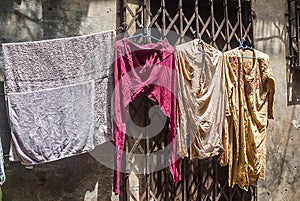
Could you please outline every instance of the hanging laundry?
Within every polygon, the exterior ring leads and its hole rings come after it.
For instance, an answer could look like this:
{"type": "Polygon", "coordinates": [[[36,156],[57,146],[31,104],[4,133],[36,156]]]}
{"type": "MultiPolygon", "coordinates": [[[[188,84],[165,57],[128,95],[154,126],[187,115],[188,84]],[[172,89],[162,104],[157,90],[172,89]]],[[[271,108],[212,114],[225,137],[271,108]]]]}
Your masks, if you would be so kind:
{"type": "Polygon", "coordinates": [[[222,154],[220,164],[227,165],[227,134],[225,131],[225,83],[223,59],[222,52],[204,42],[204,41],[199,42],[199,38],[195,40],[176,46],[178,85],[178,91],[177,134],[178,146],[177,151],[181,157],[188,157],[188,150],[190,150],[190,159],[197,158],[202,159],[222,154]]]}
{"type": "Polygon", "coordinates": [[[171,158],[169,162],[170,167],[170,171],[173,176],[173,182],[177,181],[181,179],[180,168],[180,161],[175,159],[176,149],[176,74],[174,48],[169,44],[163,41],[151,44],[141,45],[136,44],[126,38],[117,41],[115,45],[115,69],[114,73],[115,79],[115,86],[114,95],[115,99],[114,106],[115,113],[114,116],[115,120],[114,129],[116,152],[116,165],[115,186],[114,190],[116,194],[120,194],[120,173],[122,153],[124,148],[126,129],[126,121],[130,118],[128,110],[126,108],[135,98],[141,94],[143,94],[159,106],[164,114],[170,118],[169,124],[168,139],[169,146],[171,150],[171,158]]]}
{"type": "Polygon", "coordinates": [[[249,185],[257,186],[257,180],[260,178],[264,179],[265,175],[266,151],[266,131],[268,123],[268,118],[273,120],[273,104],[275,87],[275,83],[268,55],[257,50],[244,50],[237,48],[224,52],[226,78],[227,100],[227,110],[226,112],[228,120],[229,140],[229,185],[233,187],[236,183],[243,189],[248,190],[249,185]]]}
{"type": "Polygon", "coordinates": [[[23,165],[29,165],[52,161],[90,151],[97,145],[101,144],[111,139],[110,110],[110,93],[113,87],[113,59],[115,35],[113,30],[100,33],[75,37],[32,42],[15,43],[3,44],[3,51],[5,67],[5,89],[12,139],[9,159],[13,161],[20,160],[23,165]]]}

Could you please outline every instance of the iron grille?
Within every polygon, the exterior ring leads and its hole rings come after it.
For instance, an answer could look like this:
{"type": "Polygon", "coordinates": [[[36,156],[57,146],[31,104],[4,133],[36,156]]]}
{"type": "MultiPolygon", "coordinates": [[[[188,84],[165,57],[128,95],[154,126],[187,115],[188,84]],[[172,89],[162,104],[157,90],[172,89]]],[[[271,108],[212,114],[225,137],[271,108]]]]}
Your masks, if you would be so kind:
{"type": "Polygon", "coordinates": [[[289,51],[287,57],[287,87],[288,85],[287,92],[287,101],[289,105],[293,105],[298,104],[300,103],[300,90],[298,86],[299,86],[300,82],[300,63],[299,46],[300,32],[299,34],[300,24],[300,0],[288,0],[288,22],[287,27],[289,38],[289,51]]]}
{"type": "Polygon", "coordinates": [[[292,69],[299,68],[299,35],[300,23],[299,25],[300,19],[300,11],[299,13],[300,7],[300,1],[298,0],[290,0],[288,1],[289,17],[288,31],[289,33],[289,45],[290,49],[289,50],[289,54],[288,59],[290,60],[289,63],[289,64],[292,69]]]}
{"type": "Polygon", "coordinates": [[[122,24],[126,26],[126,34],[131,35],[135,34],[139,31],[141,27],[146,27],[155,28],[156,32],[151,34],[169,42],[170,44],[175,45],[186,42],[187,37],[193,39],[195,34],[198,36],[200,34],[204,41],[214,46],[222,51],[228,50],[238,46],[238,40],[244,38],[245,38],[248,45],[253,45],[251,0],[205,0],[160,0],[162,1],[154,0],[121,0],[122,6],[122,24]],[[176,37],[173,33],[176,33],[176,37]]]}

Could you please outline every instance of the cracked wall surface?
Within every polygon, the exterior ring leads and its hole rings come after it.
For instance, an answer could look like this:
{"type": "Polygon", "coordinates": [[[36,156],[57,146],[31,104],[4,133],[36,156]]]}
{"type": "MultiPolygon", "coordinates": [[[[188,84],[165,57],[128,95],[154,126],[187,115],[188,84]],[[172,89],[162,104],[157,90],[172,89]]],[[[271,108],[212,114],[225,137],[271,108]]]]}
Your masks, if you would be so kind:
{"type": "MultiPolygon", "coordinates": [[[[255,48],[269,54],[276,82],[276,86],[274,110],[275,119],[269,121],[267,139],[267,157],[266,180],[259,181],[258,192],[258,201],[289,201],[298,200],[300,196],[300,183],[299,179],[300,155],[298,148],[300,144],[300,104],[290,104],[290,99],[300,100],[300,73],[289,74],[286,59],[288,49],[286,28],[287,22],[285,15],[287,11],[287,0],[253,0],[253,9],[256,15],[254,31],[255,48]],[[292,83],[286,82],[289,76],[293,76],[292,83]],[[291,92],[293,98],[289,97],[291,92]]],[[[117,21],[116,0],[68,0],[64,1],[48,0],[26,0],[16,1],[0,0],[0,42],[6,42],[27,41],[81,35],[116,28],[117,21]]],[[[4,201],[25,200],[110,200],[113,172],[101,164],[88,153],[77,157],[73,157],[52,163],[44,164],[31,170],[26,169],[18,163],[9,163],[6,156],[7,181],[2,187],[4,201]]],[[[0,134],[3,140],[4,153],[8,154],[9,130],[6,115],[4,97],[0,95],[0,134]]],[[[3,67],[0,55],[0,81],[3,80],[2,72],[3,67]]],[[[0,82],[0,94],[3,87],[3,82],[0,82]]],[[[105,147],[100,148],[100,153],[104,153],[105,147]]]]}
{"type": "Polygon", "coordinates": [[[288,5],[286,0],[264,0],[262,1],[253,1],[253,9],[257,17],[255,21],[254,33],[255,43],[255,48],[269,54],[274,76],[276,83],[274,113],[275,119],[269,121],[269,126],[267,132],[267,160],[266,177],[265,181],[260,181],[258,188],[258,200],[263,201],[291,201],[298,200],[300,196],[300,176],[299,172],[300,166],[300,153],[298,149],[300,145],[300,105],[296,104],[291,104],[288,95],[288,91],[292,91],[294,96],[298,97],[300,95],[297,91],[300,86],[295,84],[300,78],[298,73],[293,75],[289,74],[286,58],[288,51],[287,18],[285,14],[288,12],[288,5]],[[289,76],[294,76],[294,83],[287,82],[289,76]]]}
{"type": "MultiPolygon", "coordinates": [[[[2,188],[2,200],[7,201],[64,201],[62,200],[71,201],[106,201],[111,199],[112,191],[113,171],[100,163],[95,157],[105,157],[113,161],[112,153],[106,153],[106,144],[99,146],[92,154],[85,154],[35,166],[33,169],[27,169],[19,163],[13,163],[8,161],[8,153],[10,137],[8,124],[6,116],[4,97],[0,95],[0,134],[2,139],[5,158],[5,167],[7,179],[2,188]]],[[[93,33],[101,31],[116,29],[116,0],[67,0],[63,1],[51,0],[0,0],[0,43],[9,42],[30,41],[66,37],[93,33]]],[[[3,69],[2,56],[0,56],[0,94],[3,94],[3,69]]]]}

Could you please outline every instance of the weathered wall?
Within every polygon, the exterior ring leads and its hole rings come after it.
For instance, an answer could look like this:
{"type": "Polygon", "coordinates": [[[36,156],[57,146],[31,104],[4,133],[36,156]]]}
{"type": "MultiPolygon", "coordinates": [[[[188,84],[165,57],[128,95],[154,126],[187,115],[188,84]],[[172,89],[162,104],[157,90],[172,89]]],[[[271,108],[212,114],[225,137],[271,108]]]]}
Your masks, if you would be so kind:
{"type": "MultiPolygon", "coordinates": [[[[300,199],[300,153],[298,149],[300,145],[300,129],[299,125],[300,119],[300,105],[296,104],[289,104],[291,99],[288,96],[288,90],[292,92],[293,96],[292,100],[300,97],[296,90],[300,85],[291,84],[288,89],[287,78],[290,76],[287,70],[286,56],[288,53],[286,24],[287,26],[287,19],[284,14],[287,13],[287,0],[264,0],[262,1],[253,1],[253,9],[257,15],[254,32],[255,42],[256,49],[260,50],[269,54],[271,63],[276,81],[275,103],[274,107],[275,119],[269,121],[269,126],[267,136],[267,162],[266,177],[265,181],[260,181],[258,189],[258,200],[263,201],[292,201],[300,199]]],[[[294,80],[300,79],[295,75],[294,80]]]]}
{"type": "MultiPolygon", "coordinates": [[[[89,154],[85,154],[53,162],[35,166],[33,170],[29,170],[18,163],[10,163],[7,158],[10,134],[6,117],[4,97],[0,95],[0,132],[3,142],[5,156],[5,167],[7,176],[7,180],[2,187],[3,201],[35,201],[39,200],[44,201],[60,201],[58,200],[74,201],[78,200],[91,201],[101,200],[106,201],[111,199],[112,189],[113,171],[100,163],[93,157],[89,154]]],[[[112,29],[116,29],[116,0],[66,0],[62,1],[56,0],[0,0],[0,43],[5,42],[28,41],[73,36],[97,32],[112,29]]],[[[101,154],[109,158],[113,161],[112,155],[105,152],[105,145],[97,148],[94,155],[101,154]]],[[[0,94],[3,94],[3,67],[2,58],[0,55],[0,94]]]]}
{"type": "MultiPolygon", "coordinates": [[[[287,0],[269,0],[253,1],[253,6],[256,16],[254,33],[256,49],[269,53],[276,82],[276,89],[274,111],[275,109],[275,119],[269,121],[267,144],[267,159],[266,180],[259,182],[258,195],[259,201],[289,201],[298,200],[300,196],[300,183],[299,179],[300,159],[300,153],[297,149],[300,145],[300,104],[288,104],[288,100],[296,100],[300,98],[300,93],[296,92],[300,85],[295,84],[299,77],[294,76],[294,82],[288,88],[287,80],[288,76],[286,62],[287,47],[286,28],[287,21],[284,15],[287,11],[287,0]],[[288,90],[292,92],[292,98],[288,99],[288,90]]],[[[52,0],[0,0],[0,42],[27,41],[78,35],[116,28],[116,2],[112,0],[68,0],[64,1],[52,0]]],[[[27,170],[18,163],[9,163],[6,157],[6,165],[7,181],[2,187],[4,201],[67,200],[93,200],[95,194],[99,200],[110,200],[111,195],[112,171],[101,164],[88,154],[84,154],[79,156],[37,166],[32,170],[27,170]]],[[[0,134],[3,140],[5,154],[8,153],[9,132],[5,112],[4,97],[0,96],[0,134]]],[[[98,153],[104,154],[105,147],[103,145],[98,153]]],[[[2,92],[3,83],[0,82],[0,95],[2,92]]],[[[0,71],[3,67],[0,55],[0,71]]],[[[0,73],[0,80],[4,80],[2,74],[0,73]]]]}

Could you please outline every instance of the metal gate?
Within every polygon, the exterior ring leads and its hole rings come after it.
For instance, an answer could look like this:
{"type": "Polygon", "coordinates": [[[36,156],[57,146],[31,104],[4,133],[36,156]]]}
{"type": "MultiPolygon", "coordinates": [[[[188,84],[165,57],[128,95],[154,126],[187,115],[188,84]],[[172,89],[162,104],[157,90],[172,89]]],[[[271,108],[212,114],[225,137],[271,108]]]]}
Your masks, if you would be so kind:
{"type": "Polygon", "coordinates": [[[299,87],[300,79],[300,50],[299,52],[300,45],[300,41],[299,43],[300,37],[300,1],[298,0],[288,0],[288,15],[287,13],[288,19],[287,28],[288,32],[289,42],[289,51],[287,57],[287,84],[288,88],[287,93],[287,100],[289,105],[291,105],[300,104],[300,91],[299,87]]]}
{"type": "MultiPolygon", "coordinates": [[[[149,27],[152,32],[151,35],[165,40],[174,45],[180,44],[192,39],[196,36],[200,35],[204,41],[224,51],[237,47],[239,43],[238,41],[244,38],[247,44],[253,46],[251,0],[159,0],[120,0],[120,5],[121,23],[124,28],[125,35],[129,36],[136,34],[141,31],[145,32],[145,28],[149,27]]],[[[228,201],[235,200],[240,201],[257,200],[256,191],[256,187],[251,187],[248,192],[240,189],[239,187],[229,188],[228,183],[228,167],[220,167],[216,157],[203,160],[194,160],[186,159],[182,160],[182,181],[176,183],[172,183],[172,178],[168,168],[151,173],[148,173],[147,169],[151,164],[146,160],[144,161],[146,169],[144,174],[134,174],[139,167],[132,157],[132,153],[148,154],[164,148],[166,145],[167,121],[165,127],[159,134],[152,138],[148,139],[141,139],[133,136],[139,136],[139,130],[127,130],[130,135],[126,136],[126,145],[125,149],[127,154],[123,163],[123,168],[132,173],[122,174],[121,191],[120,200],[147,201],[170,200],[198,201],[202,200],[217,201],[223,200],[228,201]]],[[[131,118],[134,123],[142,127],[149,125],[149,110],[154,104],[144,96],[139,96],[135,100],[129,107],[131,118]]],[[[166,163],[166,159],[162,156],[155,159],[157,163],[166,163]]],[[[150,114],[157,115],[160,119],[161,112],[158,110],[150,114]]]]}
{"type": "Polygon", "coordinates": [[[300,57],[299,51],[300,43],[299,45],[300,33],[299,31],[300,27],[300,1],[298,0],[288,0],[288,7],[289,11],[288,13],[289,21],[288,25],[289,41],[289,54],[287,58],[289,59],[290,68],[292,69],[296,69],[296,67],[299,71],[300,65],[300,61],[299,57],[300,57]]]}

